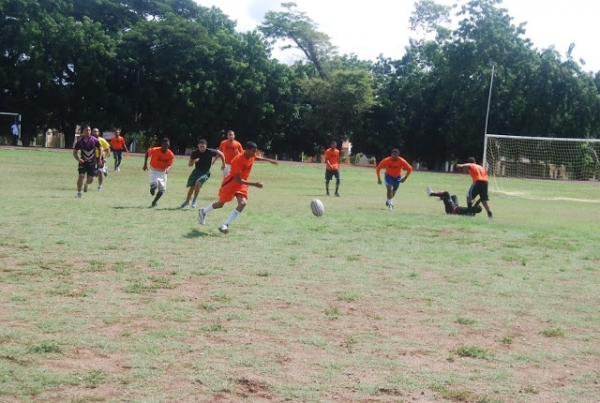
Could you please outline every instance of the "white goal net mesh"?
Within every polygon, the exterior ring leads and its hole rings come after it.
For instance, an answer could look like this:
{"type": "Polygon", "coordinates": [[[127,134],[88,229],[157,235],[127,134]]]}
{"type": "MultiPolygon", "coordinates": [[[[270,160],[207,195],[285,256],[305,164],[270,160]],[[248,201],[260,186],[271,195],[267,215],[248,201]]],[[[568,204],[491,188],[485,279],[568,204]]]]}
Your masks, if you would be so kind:
{"type": "Polygon", "coordinates": [[[510,195],[543,200],[572,200],[600,202],[600,139],[570,139],[526,137],[485,134],[484,159],[490,182],[490,189],[510,195]]]}

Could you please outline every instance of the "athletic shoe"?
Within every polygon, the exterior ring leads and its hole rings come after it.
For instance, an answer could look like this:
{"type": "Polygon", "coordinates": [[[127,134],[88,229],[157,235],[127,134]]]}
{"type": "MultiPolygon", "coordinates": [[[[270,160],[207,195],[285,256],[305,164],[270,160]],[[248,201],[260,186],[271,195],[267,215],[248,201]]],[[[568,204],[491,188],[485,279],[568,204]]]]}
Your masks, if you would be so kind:
{"type": "Polygon", "coordinates": [[[117,168],[116,172],[120,172],[120,167],[117,167],[117,168]]]}
{"type": "Polygon", "coordinates": [[[195,209],[197,206],[197,201],[195,200],[193,200],[191,204],[191,208],[195,209]]]}
{"type": "Polygon", "coordinates": [[[206,215],[204,212],[203,208],[200,208],[198,212],[198,221],[201,225],[205,225],[205,221],[206,215]]]}
{"type": "Polygon", "coordinates": [[[83,191],[86,192],[88,191],[88,186],[87,181],[84,185],[83,191]]]}
{"type": "Polygon", "coordinates": [[[326,192],[326,196],[330,196],[330,193],[328,192],[326,192]]]}
{"type": "Polygon", "coordinates": [[[156,208],[157,207],[157,203],[153,201],[151,205],[151,208],[156,208]]]}
{"type": "Polygon", "coordinates": [[[389,204],[388,208],[390,212],[391,211],[393,210],[393,205],[389,204]]]}
{"type": "Polygon", "coordinates": [[[81,192],[77,192],[77,198],[81,198],[82,197],[82,193],[81,192]]]}
{"type": "Polygon", "coordinates": [[[150,193],[153,197],[155,194],[156,190],[156,186],[151,186],[150,189],[150,193]]]}
{"type": "Polygon", "coordinates": [[[186,201],[184,202],[180,205],[181,210],[182,209],[185,208],[189,203],[186,201]]]}
{"type": "Polygon", "coordinates": [[[102,191],[102,187],[100,184],[97,189],[98,191],[102,191]]]}
{"type": "Polygon", "coordinates": [[[118,172],[117,168],[115,168],[114,171],[115,173],[118,172]]]}
{"type": "Polygon", "coordinates": [[[336,192],[335,195],[336,197],[340,197],[340,194],[336,192]]]}
{"type": "Polygon", "coordinates": [[[431,187],[432,186],[428,186],[427,189],[427,194],[430,195],[434,192],[433,191],[431,187]]]}
{"type": "Polygon", "coordinates": [[[223,225],[218,228],[218,229],[221,233],[226,234],[228,233],[228,225],[224,224],[223,225]]]}
{"type": "Polygon", "coordinates": [[[493,216],[491,211],[489,211],[487,212],[488,216],[489,219],[493,219],[493,216]]]}

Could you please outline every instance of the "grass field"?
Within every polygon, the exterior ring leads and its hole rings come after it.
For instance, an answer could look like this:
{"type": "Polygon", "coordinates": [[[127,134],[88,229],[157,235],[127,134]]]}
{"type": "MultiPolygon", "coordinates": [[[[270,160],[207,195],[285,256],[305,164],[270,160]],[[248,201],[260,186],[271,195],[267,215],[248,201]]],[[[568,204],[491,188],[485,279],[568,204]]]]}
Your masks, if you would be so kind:
{"type": "MultiPolygon", "coordinates": [[[[342,167],[341,198],[325,198],[322,164],[255,164],[251,179],[265,181],[265,189],[251,188],[248,207],[231,226],[228,236],[216,231],[235,205],[209,213],[205,227],[198,224],[196,210],[178,208],[186,194],[187,160],[178,158],[169,176],[168,189],[156,209],[149,209],[151,198],[140,155],[125,159],[120,174],[110,173],[101,192],[94,186],[80,199],[76,199],[76,163],[69,152],[0,149],[0,402],[361,402],[467,402],[478,403],[541,402],[600,402],[600,204],[565,201],[536,201],[490,195],[494,218],[445,216],[442,203],[425,195],[426,185],[457,194],[462,203],[471,179],[467,175],[415,172],[400,189],[393,212],[386,211],[384,186],[378,186],[373,168],[342,167]],[[316,219],[308,206],[314,197],[325,202],[325,216],[316,219]]],[[[221,173],[217,171],[200,192],[199,208],[215,200],[221,173]]]]}

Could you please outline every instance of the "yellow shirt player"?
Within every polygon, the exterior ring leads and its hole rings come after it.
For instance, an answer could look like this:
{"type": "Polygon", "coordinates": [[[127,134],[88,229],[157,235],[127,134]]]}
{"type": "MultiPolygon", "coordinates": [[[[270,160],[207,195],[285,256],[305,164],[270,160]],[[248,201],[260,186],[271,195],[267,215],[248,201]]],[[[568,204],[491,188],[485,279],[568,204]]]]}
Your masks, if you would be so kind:
{"type": "Polygon", "coordinates": [[[92,135],[97,138],[100,144],[100,149],[96,149],[95,154],[98,162],[96,175],[98,178],[98,191],[102,190],[103,181],[104,177],[108,175],[108,172],[106,166],[106,160],[110,153],[110,144],[104,138],[100,137],[100,133],[98,128],[94,128],[92,131],[92,135]]]}
{"type": "Polygon", "coordinates": [[[332,141],[329,149],[326,149],[324,159],[325,157],[326,171],[325,175],[326,187],[326,195],[330,197],[329,187],[329,183],[334,176],[336,180],[335,196],[339,197],[339,191],[340,179],[339,168],[340,152],[337,148],[336,149],[337,145],[336,141],[332,141]]]}
{"type": "Polygon", "coordinates": [[[387,196],[386,206],[388,206],[389,210],[393,210],[393,199],[398,189],[400,184],[405,182],[412,172],[412,167],[406,160],[399,156],[399,150],[394,148],[391,152],[391,156],[383,159],[376,168],[376,173],[378,180],[378,184],[382,184],[380,175],[380,171],[385,168],[385,181],[387,196]],[[402,171],[405,170],[406,172],[405,176],[402,176],[402,171]]]}

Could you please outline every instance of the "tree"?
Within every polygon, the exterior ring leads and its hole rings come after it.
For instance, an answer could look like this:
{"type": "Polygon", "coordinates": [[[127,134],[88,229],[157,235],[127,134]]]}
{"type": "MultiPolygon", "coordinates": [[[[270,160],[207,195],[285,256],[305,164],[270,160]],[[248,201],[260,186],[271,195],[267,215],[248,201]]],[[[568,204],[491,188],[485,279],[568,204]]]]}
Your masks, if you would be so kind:
{"type": "Polygon", "coordinates": [[[291,44],[284,45],[281,49],[298,48],[314,66],[323,80],[328,75],[326,67],[327,63],[335,53],[335,47],[331,44],[329,36],[316,30],[317,26],[305,13],[294,10],[296,3],[289,2],[280,4],[288,11],[282,12],[269,11],[265,16],[265,22],[257,28],[268,38],[272,39],[272,44],[279,40],[291,41],[291,44]]]}

